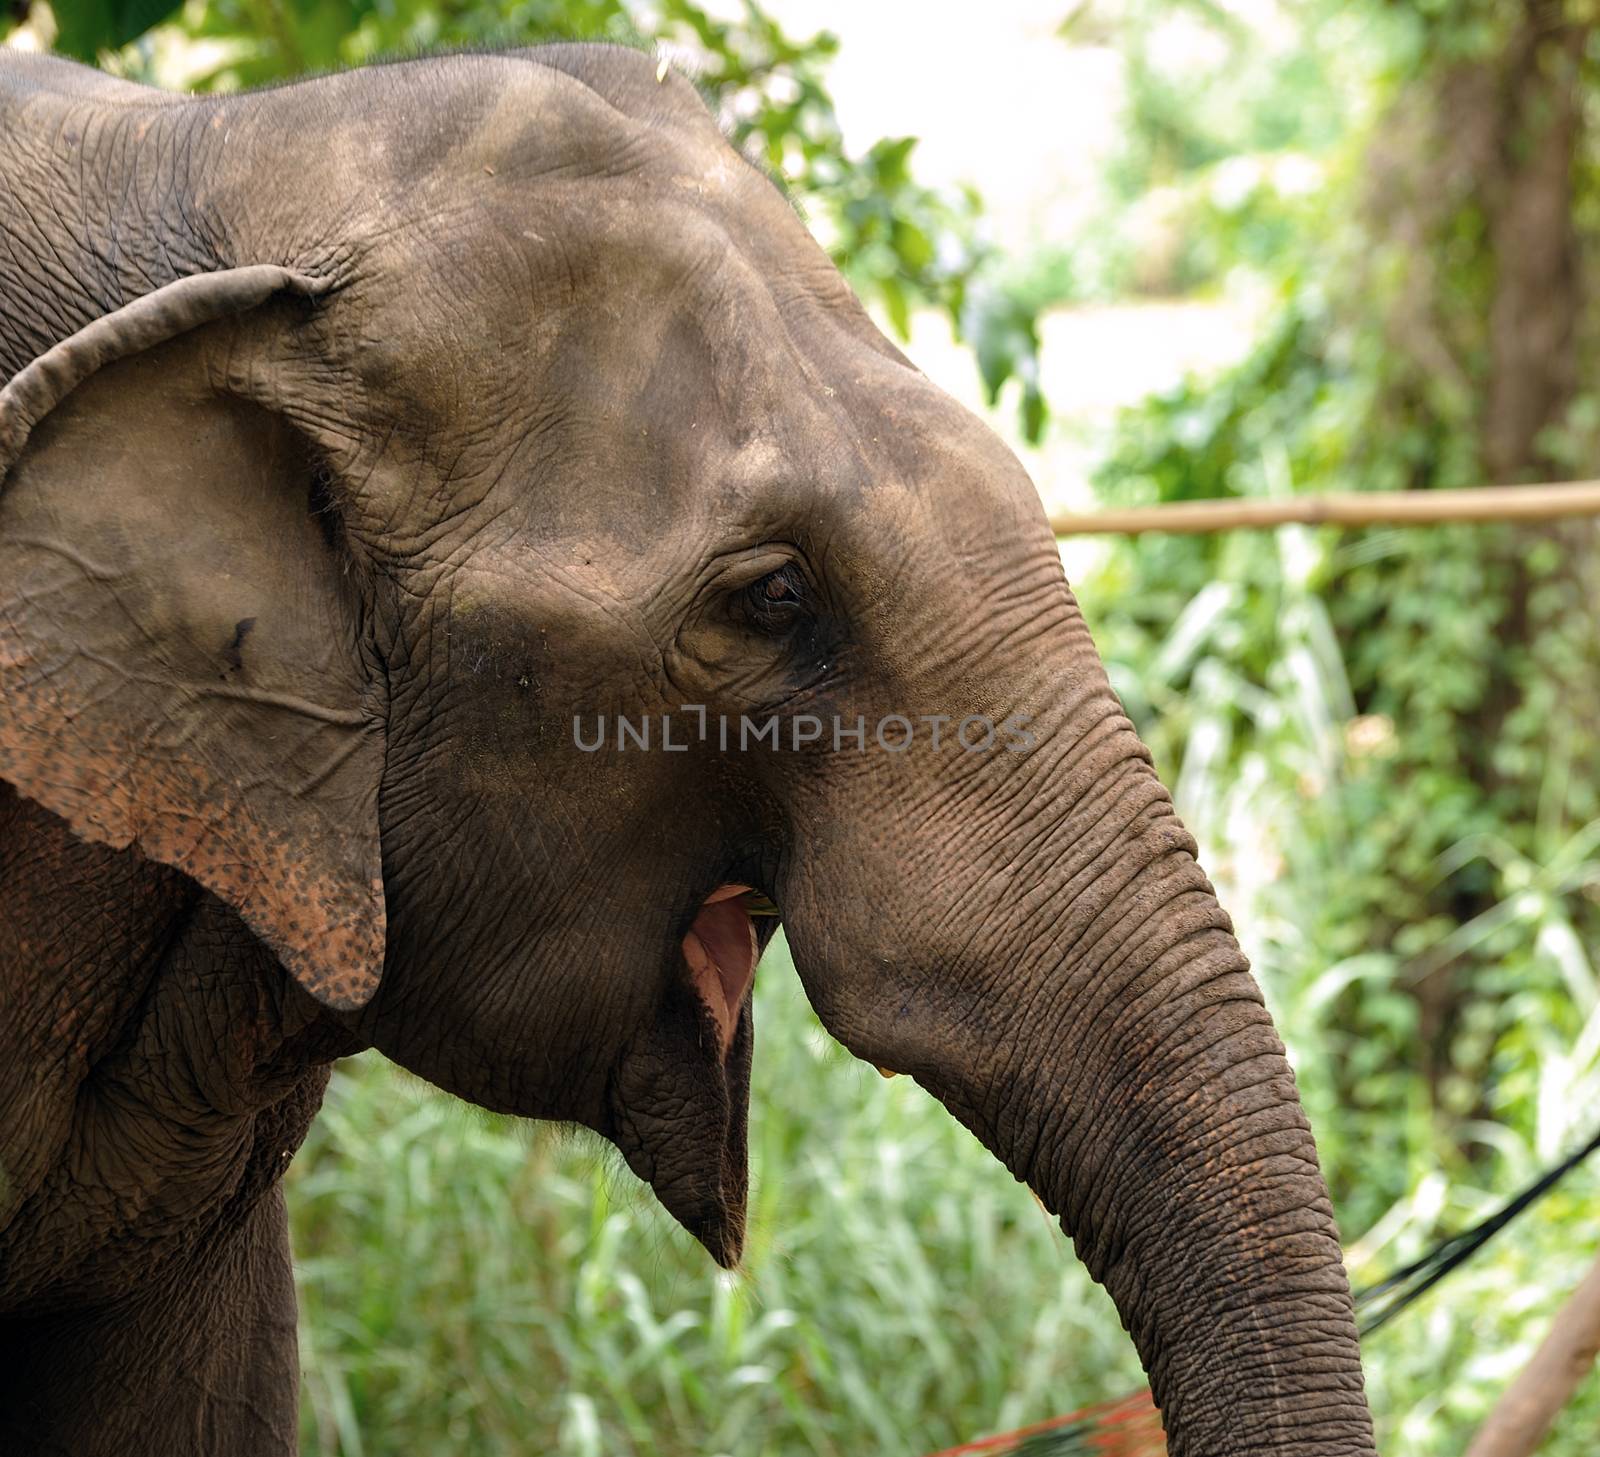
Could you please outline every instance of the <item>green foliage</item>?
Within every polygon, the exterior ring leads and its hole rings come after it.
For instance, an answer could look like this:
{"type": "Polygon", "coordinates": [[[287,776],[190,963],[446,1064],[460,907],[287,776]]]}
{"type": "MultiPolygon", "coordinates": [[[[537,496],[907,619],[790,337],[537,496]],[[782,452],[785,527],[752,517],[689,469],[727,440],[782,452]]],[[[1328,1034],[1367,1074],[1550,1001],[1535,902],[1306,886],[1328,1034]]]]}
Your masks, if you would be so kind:
{"type": "MultiPolygon", "coordinates": [[[[1464,1226],[1586,1134],[1600,1110],[1600,1011],[1592,949],[1600,943],[1600,784],[1593,733],[1600,718],[1599,531],[1582,521],[1544,530],[1479,527],[1350,533],[1304,529],[1118,543],[1081,594],[1112,674],[1229,896],[1293,1058],[1359,1282],[1416,1254],[1437,1234],[1464,1226]]],[[[1431,142],[1430,83],[1444,68],[1495,55],[1510,30],[1507,6],[1456,4],[1395,13],[1367,91],[1392,101],[1320,160],[1330,181],[1272,267],[1281,299],[1273,325],[1242,364],[1219,379],[1190,382],[1126,415],[1098,478],[1102,498],[1121,505],[1306,491],[1463,487],[1485,479],[1480,443],[1496,273],[1485,196],[1458,185],[1408,190],[1407,154],[1431,142]]],[[[1581,1192],[1570,1190],[1366,1347],[1381,1449],[1414,1457],[1460,1452],[1495,1390],[1530,1352],[1539,1324],[1593,1257],[1581,1192]]],[[[1546,454],[1576,474],[1597,474],[1594,400],[1581,394],[1544,440],[1546,454]]],[[[1590,1389],[1541,1452],[1587,1451],[1600,1393],[1590,1389]]],[[[1600,209],[1592,162],[1575,172],[1574,216],[1592,248],[1600,209]]],[[[1187,166],[1219,168],[1192,145],[1187,166]]],[[[1167,97],[1165,114],[1188,118],[1180,97],[1167,97]]]]}
{"type": "MultiPolygon", "coordinates": [[[[1416,1159],[1449,1161],[1463,1121],[1480,1115],[1519,1018],[1490,994],[1497,983],[1563,985],[1540,945],[1597,940],[1592,857],[1529,917],[1520,913],[1468,943],[1456,925],[1520,891],[1511,864],[1532,876],[1600,814],[1591,738],[1600,708],[1600,654],[1590,606],[1595,599],[1592,526],[1533,533],[1498,528],[1155,538],[1119,548],[1086,594],[1124,699],[1180,787],[1203,769],[1216,800],[1250,772],[1280,823],[1283,875],[1263,901],[1268,913],[1296,925],[1300,962],[1263,969],[1290,979],[1358,963],[1329,1032],[1346,1056],[1325,1063],[1333,1125],[1371,1118],[1348,1169],[1331,1157],[1329,1174],[1348,1224],[1360,1230],[1407,1187],[1416,1159]],[[1416,1129],[1387,1115],[1408,1103],[1420,1061],[1431,1081],[1424,1098],[1446,1116],[1426,1150],[1411,1145],[1416,1129]],[[1424,1026],[1441,980],[1478,1008],[1462,1025],[1424,1026]],[[1497,858],[1462,847],[1495,844],[1497,858]],[[1391,1157],[1370,1159],[1374,1139],[1391,1157]]],[[[1360,286],[1327,287],[1344,241],[1327,232],[1285,270],[1279,321],[1243,365],[1217,382],[1187,385],[1129,415],[1100,477],[1104,497],[1125,504],[1308,491],[1465,485],[1481,478],[1470,391],[1434,378],[1396,346],[1389,325],[1415,281],[1402,259],[1363,257],[1360,286]]],[[[1470,219],[1447,218],[1450,297],[1464,360],[1487,304],[1481,228],[1470,219]]],[[[1330,217],[1349,205],[1337,193],[1325,203],[1330,217]]]]}
{"type": "Polygon", "coordinates": [[[1324,153],[1347,133],[1352,90],[1345,82],[1353,62],[1349,46],[1365,50],[1372,42],[1370,30],[1339,29],[1345,48],[1308,43],[1304,32],[1290,27],[1275,35],[1247,25],[1229,8],[1199,0],[1135,0],[1119,8],[1118,36],[1127,76],[1127,141],[1109,176],[1126,201],[1232,157],[1299,151],[1324,153]]]}
{"type": "Polygon", "coordinates": [[[304,1451],[311,1457],[446,1451],[464,1457],[530,1450],[572,1457],[803,1457],[931,1450],[1135,1390],[1140,1369],[1107,1299],[1073,1260],[1059,1231],[975,1140],[906,1077],[887,1082],[843,1054],[814,1020],[780,940],[763,959],[756,995],[760,1045],[752,1095],[750,1232],[742,1274],[724,1275],[598,1143],[479,1114],[371,1058],[342,1066],[308,1144],[291,1168],[289,1192],[303,1313],[304,1451]]]}
{"type": "Polygon", "coordinates": [[[963,321],[968,339],[973,343],[988,402],[992,408],[1008,380],[1015,377],[1022,387],[1022,424],[1024,437],[1035,442],[1041,437],[1049,411],[1039,383],[1039,352],[1038,315],[1041,310],[1037,302],[1025,289],[992,286],[973,291],[963,321]]]}
{"type": "Polygon", "coordinates": [[[1318,161],[1346,136],[1357,117],[1376,54],[1385,54],[1385,27],[1353,23],[1345,8],[1319,4],[1252,7],[1258,23],[1248,22],[1245,8],[1199,0],[1121,0],[1115,4],[1080,4],[1062,30],[1066,37],[1115,46],[1122,58],[1126,91],[1121,146],[1107,167],[1108,207],[1079,243],[1092,260],[1080,283],[1090,295],[1187,294],[1218,285],[1238,266],[1276,273],[1281,259],[1308,227],[1309,197],[1324,185],[1318,161]]]}
{"type": "Polygon", "coordinates": [[[101,50],[118,48],[132,41],[163,19],[175,8],[170,0],[60,0],[56,9],[57,27],[56,48],[66,54],[92,62],[101,50]]]}
{"type": "MultiPolygon", "coordinates": [[[[1153,540],[1118,550],[1082,595],[1113,676],[1227,891],[1294,1062],[1359,1284],[1418,1254],[1433,1237],[1469,1224],[1584,1135],[1600,1109],[1600,1004],[1591,949],[1600,943],[1600,824],[1593,742],[1600,660],[1582,562],[1595,556],[1592,527],[1550,541],[1491,527],[1352,535],[1312,531],[1153,540]],[[1481,713],[1491,695],[1505,704],[1486,739],[1481,713]]],[[[1380,402],[1375,377],[1321,351],[1317,322],[1291,309],[1279,332],[1233,377],[1154,402],[1130,419],[1105,483],[1108,497],[1143,501],[1349,486],[1380,402]]],[[[1456,1453],[1593,1254],[1582,1195],[1540,1207],[1502,1244],[1367,1343],[1367,1367],[1385,1451],[1419,1457],[1456,1453]]],[[[1544,1452],[1586,1452],[1600,1400],[1592,1390],[1544,1452]]]]}

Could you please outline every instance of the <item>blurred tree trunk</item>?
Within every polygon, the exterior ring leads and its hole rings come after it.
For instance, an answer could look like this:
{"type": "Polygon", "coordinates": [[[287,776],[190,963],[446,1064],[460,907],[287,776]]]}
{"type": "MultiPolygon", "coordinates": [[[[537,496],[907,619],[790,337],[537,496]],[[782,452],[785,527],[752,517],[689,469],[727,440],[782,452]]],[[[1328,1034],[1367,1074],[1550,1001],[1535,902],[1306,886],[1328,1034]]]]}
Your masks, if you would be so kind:
{"type": "Polygon", "coordinates": [[[1600,1349],[1600,1262],[1596,1263],[1558,1314],[1536,1353],[1505,1391],[1500,1402],[1478,1432],[1464,1457],[1532,1457],[1556,1420],[1595,1365],[1600,1349]]]}
{"type": "Polygon", "coordinates": [[[1577,321],[1582,304],[1573,211],[1573,172],[1584,115],[1580,72],[1590,26],[1567,19],[1564,0],[1532,0],[1495,76],[1498,127],[1484,192],[1489,206],[1489,242],[1495,265],[1495,288],[1489,323],[1488,385],[1483,433],[1483,459],[1494,480],[1508,482],[1550,469],[1540,450],[1539,434],[1562,417],[1577,376],[1577,321]]]}
{"type": "MultiPolygon", "coordinates": [[[[1480,416],[1483,468],[1499,484],[1552,468],[1541,455],[1540,433],[1561,418],[1576,383],[1582,297],[1574,169],[1585,139],[1583,60],[1593,26],[1569,0],[1521,0],[1498,45],[1462,59],[1442,43],[1424,42],[1422,65],[1401,90],[1371,145],[1364,211],[1374,242],[1404,250],[1409,282],[1390,333],[1415,367],[1469,391],[1480,416]],[[1470,296],[1458,284],[1485,274],[1490,280],[1486,297],[1470,296]]],[[[1463,12],[1483,9],[1475,0],[1462,0],[1463,12]]]]}
{"type": "MultiPolygon", "coordinates": [[[[1412,407],[1425,419],[1449,396],[1478,439],[1479,479],[1497,484],[1561,478],[1572,466],[1549,449],[1550,431],[1564,420],[1579,378],[1584,292],[1575,171],[1585,143],[1584,60],[1593,22],[1569,0],[1528,0],[1494,12],[1503,18],[1498,44],[1452,57],[1447,26],[1483,18],[1485,6],[1462,0],[1455,15],[1439,19],[1440,43],[1422,46],[1422,62],[1378,130],[1370,151],[1365,214],[1377,250],[1399,251],[1406,280],[1389,323],[1391,344],[1410,362],[1412,407]]],[[[1526,548],[1536,536],[1559,537],[1566,528],[1552,525],[1485,539],[1485,577],[1495,568],[1508,578],[1497,654],[1479,706],[1460,720],[1471,774],[1486,802],[1501,788],[1494,757],[1504,721],[1520,702],[1518,655],[1536,629],[1530,622],[1526,548]]],[[[1468,987],[1456,962],[1421,970],[1413,986],[1435,1103],[1468,987]]],[[[1489,892],[1459,885],[1442,889],[1439,908],[1460,924],[1489,908],[1489,892]]],[[[1418,486],[1434,485],[1435,460],[1418,465],[1418,486]]]]}

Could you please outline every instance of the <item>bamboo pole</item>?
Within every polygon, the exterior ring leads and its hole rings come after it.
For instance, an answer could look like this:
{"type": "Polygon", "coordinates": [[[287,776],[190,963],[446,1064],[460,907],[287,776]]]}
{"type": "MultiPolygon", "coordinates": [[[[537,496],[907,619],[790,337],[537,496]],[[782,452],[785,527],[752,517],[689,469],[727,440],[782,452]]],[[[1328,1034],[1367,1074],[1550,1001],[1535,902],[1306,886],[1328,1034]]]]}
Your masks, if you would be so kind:
{"type": "Polygon", "coordinates": [[[1592,1367],[1600,1350],[1600,1264],[1598,1260],[1560,1311],[1535,1354],[1502,1394],[1501,1400],[1476,1435],[1465,1457],[1531,1457],[1554,1421],[1592,1367]]]}
{"type": "Polygon", "coordinates": [[[1600,479],[1570,482],[1460,489],[1328,494],[1283,497],[1206,500],[1090,513],[1054,513],[1050,522],[1057,536],[1103,533],[1133,535],[1156,531],[1190,534],[1273,527],[1291,524],[1362,526],[1387,525],[1405,526],[1463,522],[1520,521],[1600,515],[1600,479]]]}

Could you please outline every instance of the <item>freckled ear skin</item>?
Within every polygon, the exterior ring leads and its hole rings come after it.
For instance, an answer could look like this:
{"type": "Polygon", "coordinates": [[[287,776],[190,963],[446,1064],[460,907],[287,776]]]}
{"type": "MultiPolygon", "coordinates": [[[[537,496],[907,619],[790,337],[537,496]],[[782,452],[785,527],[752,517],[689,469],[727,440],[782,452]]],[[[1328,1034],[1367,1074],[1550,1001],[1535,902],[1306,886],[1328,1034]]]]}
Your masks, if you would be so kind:
{"type": "Polygon", "coordinates": [[[265,304],[251,326],[271,327],[272,295],[305,282],[276,269],[248,269],[181,282],[96,323],[17,374],[0,394],[0,777],[70,823],[78,834],[177,867],[232,905],[311,995],[332,1008],[355,1009],[372,997],[382,968],[386,932],[376,807],[383,752],[380,704],[372,701],[358,646],[359,604],[352,578],[307,506],[312,462],[303,441],[273,412],[218,391],[205,362],[205,324],[265,304]]]}

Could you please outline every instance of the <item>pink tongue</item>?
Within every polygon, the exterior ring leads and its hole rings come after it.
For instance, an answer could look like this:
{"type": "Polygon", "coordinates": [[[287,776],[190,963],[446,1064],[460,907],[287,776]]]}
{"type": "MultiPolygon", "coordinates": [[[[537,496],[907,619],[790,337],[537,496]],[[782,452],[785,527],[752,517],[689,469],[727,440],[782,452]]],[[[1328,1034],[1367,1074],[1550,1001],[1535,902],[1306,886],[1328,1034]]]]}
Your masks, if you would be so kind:
{"type": "Polygon", "coordinates": [[[720,1055],[726,1057],[738,1023],[740,1011],[751,984],[757,956],[755,929],[741,897],[752,888],[741,885],[724,885],[707,897],[682,943],[693,986],[713,1016],[718,1030],[720,1055]]]}

